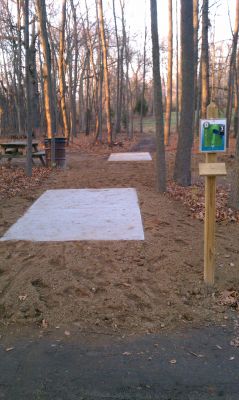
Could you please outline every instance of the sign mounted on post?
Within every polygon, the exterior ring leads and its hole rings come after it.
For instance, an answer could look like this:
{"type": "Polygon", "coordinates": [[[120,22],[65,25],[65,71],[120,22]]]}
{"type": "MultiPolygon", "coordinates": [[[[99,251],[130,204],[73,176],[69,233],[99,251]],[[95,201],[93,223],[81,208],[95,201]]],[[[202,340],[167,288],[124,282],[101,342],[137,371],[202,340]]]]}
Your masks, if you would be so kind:
{"type": "Polygon", "coordinates": [[[204,153],[226,152],[226,119],[202,119],[200,126],[200,151],[204,153]]]}

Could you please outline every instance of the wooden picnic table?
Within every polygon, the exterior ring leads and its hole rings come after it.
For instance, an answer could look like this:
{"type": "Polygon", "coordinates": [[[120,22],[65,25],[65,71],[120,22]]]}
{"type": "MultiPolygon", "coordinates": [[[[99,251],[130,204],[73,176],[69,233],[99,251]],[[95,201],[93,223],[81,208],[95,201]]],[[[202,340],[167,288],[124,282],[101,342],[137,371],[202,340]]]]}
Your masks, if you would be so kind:
{"type": "MultiPolygon", "coordinates": [[[[15,140],[17,141],[12,141],[4,142],[0,143],[0,146],[3,150],[3,154],[1,151],[0,155],[0,159],[3,158],[7,158],[10,162],[12,158],[25,158],[26,156],[27,142],[26,140],[15,140]]],[[[44,167],[46,165],[44,157],[45,157],[45,151],[38,150],[38,147],[39,143],[37,140],[33,140],[32,143],[32,158],[39,158],[41,162],[44,167]]]]}

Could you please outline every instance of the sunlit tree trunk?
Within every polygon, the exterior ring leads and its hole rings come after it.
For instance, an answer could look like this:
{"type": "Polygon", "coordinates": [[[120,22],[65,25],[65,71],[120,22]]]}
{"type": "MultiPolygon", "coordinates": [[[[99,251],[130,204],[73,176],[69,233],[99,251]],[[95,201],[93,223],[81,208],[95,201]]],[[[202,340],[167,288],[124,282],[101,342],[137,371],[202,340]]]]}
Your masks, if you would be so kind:
{"type": "Polygon", "coordinates": [[[45,112],[46,116],[47,132],[47,138],[52,139],[54,135],[53,116],[52,93],[51,68],[51,56],[49,43],[47,30],[46,25],[47,20],[46,11],[45,0],[36,0],[36,7],[37,11],[40,30],[40,36],[44,59],[44,63],[42,67],[43,78],[44,92],[45,112]]]}
{"type": "Polygon", "coordinates": [[[40,124],[40,114],[39,97],[38,78],[37,74],[36,55],[36,38],[37,36],[35,30],[35,21],[33,21],[32,24],[32,37],[30,46],[29,50],[30,66],[30,101],[32,109],[32,116],[33,128],[39,128],[40,124]]]}
{"type": "Polygon", "coordinates": [[[74,52],[74,59],[72,68],[73,70],[72,94],[71,115],[71,133],[73,137],[76,136],[76,122],[77,118],[76,105],[76,100],[77,82],[78,76],[77,78],[78,64],[79,49],[78,40],[77,23],[76,8],[74,4],[73,0],[71,0],[71,8],[73,16],[73,30],[74,52]]]}
{"type": "Polygon", "coordinates": [[[30,86],[30,68],[29,45],[29,0],[24,0],[24,18],[25,22],[24,31],[25,56],[25,80],[26,102],[26,121],[27,143],[27,153],[26,172],[27,176],[32,176],[32,116],[31,109],[30,86]]]}
{"type": "Polygon", "coordinates": [[[22,45],[21,24],[21,20],[22,2],[21,0],[17,0],[17,39],[18,43],[17,52],[17,79],[18,83],[17,90],[17,109],[18,125],[19,135],[23,135],[22,111],[22,93],[23,95],[22,86],[22,45]]]}
{"type": "Polygon", "coordinates": [[[104,76],[105,98],[106,113],[107,123],[107,138],[108,144],[112,144],[112,130],[111,120],[110,99],[110,93],[109,82],[108,69],[107,52],[107,48],[105,36],[105,32],[103,15],[103,11],[102,0],[98,0],[99,25],[100,29],[100,33],[102,49],[103,56],[104,76]]]}
{"type": "Polygon", "coordinates": [[[113,3],[113,11],[115,30],[115,34],[117,50],[117,62],[116,81],[116,99],[115,112],[115,116],[114,133],[114,137],[120,130],[120,125],[119,106],[120,86],[120,46],[118,33],[117,20],[115,6],[115,0],[113,0],[112,5],[113,3]]]}
{"type": "Polygon", "coordinates": [[[59,55],[58,67],[59,73],[59,87],[61,106],[62,117],[63,123],[64,135],[69,141],[70,131],[68,121],[66,106],[65,91],[65,81],[64,60],[65,38],[65,34],[66,12],[66,0],[62,0],[62,18],[60,34],[59,55]]]}

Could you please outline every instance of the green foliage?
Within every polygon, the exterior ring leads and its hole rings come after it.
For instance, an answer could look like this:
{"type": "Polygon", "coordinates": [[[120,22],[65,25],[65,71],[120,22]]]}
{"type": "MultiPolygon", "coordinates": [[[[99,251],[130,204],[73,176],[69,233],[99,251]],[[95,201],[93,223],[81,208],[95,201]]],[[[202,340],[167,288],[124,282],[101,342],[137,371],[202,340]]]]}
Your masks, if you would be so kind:
{"type": "Polygon", "coordinates": [[[146,115],[148,111],[148,106],[147,102],[145,98],[143,100],[143,104],[142,104],[142,99],[140,98],[139,98],[136,103],[135,110],[134,108],[134,113],[138,113],[140,116],[141,112],[141,103],[142,105],[142,109],[143,116],[147,116],[146,115]]]}

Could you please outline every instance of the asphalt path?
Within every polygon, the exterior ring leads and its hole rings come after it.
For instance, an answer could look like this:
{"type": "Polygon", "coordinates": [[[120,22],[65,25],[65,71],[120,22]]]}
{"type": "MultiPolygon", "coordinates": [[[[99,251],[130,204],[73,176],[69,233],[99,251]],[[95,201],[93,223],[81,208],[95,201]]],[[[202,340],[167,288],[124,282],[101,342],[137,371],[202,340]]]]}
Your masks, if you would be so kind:
{"type": "Polygon", "coordinates": [[[118,336],[75,333],[67,336],[59,332],[38,338],[23,337],[12,340],[9,348],[5,341],[0,342],[0,399],[15,400],[117,400],[203,400],[216,399],[239,400],[239,349],[229,343],[236,337],[235,327],[211,327],[170,334],[122,337],[118,336]]]}

